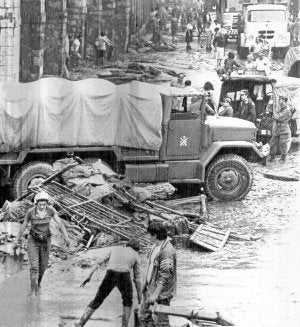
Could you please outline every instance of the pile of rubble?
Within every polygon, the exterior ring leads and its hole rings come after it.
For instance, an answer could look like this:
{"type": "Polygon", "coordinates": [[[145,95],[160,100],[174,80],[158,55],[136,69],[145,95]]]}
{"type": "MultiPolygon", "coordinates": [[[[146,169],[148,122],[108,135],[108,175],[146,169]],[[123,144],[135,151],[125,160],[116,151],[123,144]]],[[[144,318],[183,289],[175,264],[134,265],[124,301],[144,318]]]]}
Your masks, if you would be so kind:
{"type": "Polygon", "coordinates": [[[154,43],[152,39],[148,41],[147,39],[143,38],[137,38],[134,34],[131,38],[130,47],[127,51],[131,54],[136,54],[141,53],[143,54],[148,53],[169,51],[174,51],[178,48],[172,43],[168,42],[162,37],[161,37],[160,42],[159,44],[155,43],[154,43]]]}
{"type": "Polygon", "coordinates": [[[97,77],[108,80],[116,84],[128,82],[135,80],[145,82],[153,81],[160,82],[165,82],[171,80],[175,76],[177,76],[177,72],[174,71],[157,64],[142,62],[133,62],[127,63],[117,62],[117,63],[105,66],[100,69],[96,74],[97,77]]]}
{"type": "MultiPolygon", "coordinates": [[[[124,242],[135,235],[140,238],[142,246],[149,246],[150,242],[146,232],[147,221],[156,216],[156,210],[142,206],[142,202],[167,199],[175,192],[175,188],[169,183],[151,184],[142,187],[134,185],[123,176],[118,175],[99,160],[88,160],[83,164],[74,164],[73,159],[64,159],[54,162],[52,173],[59,177],[53,182],[33,188],[31,195],[21,201],[6,202],[0,213],[0,222],[23,222],[27,210],[33,206],[34,194],[43,189],[51,196],[52,204],[57,210],[66,228],[71,239],[71,246],[68,252],[73,253],[79,250],[104,246],[124,242]],[[67,166],[72,168],[66,171],[67,166]],[[60,176],[57,173],[64,171],[60,176]]],[[[63,238],[55,223],[51,227],[53,249],[57,251],[64,248],[63,238]]],[[[182,233],[183,223],[176,217],[170,225],[174,233],[182,233]],[[179,222],[176,226],[176,218],[179,222]]],[[[161,219],[160,215],[158,211],[156,219],[161,219]]],[[[164,220],[169,219],[165,215],[164,220]]],[[[24,242],[27,236],[25,232],[24,242]]],[[[17,235],[12,235],[12,239],[17,235]]],[[[3,241],[7,241],[6,236],[3,241]]]]}
{"type": "MultiPolygon", "coordinates": [[[[192,242],[209,250],[216,251],[220,250],[230,237],[236,240],[251,240],[250,238],[240,237],[229,230],[224,232],[206,221],[205,195],[201,195],[196,199],[201,205],[201,213],[178,211],[167,206],[162,200],[167,200],[175,192],[175,188],[169,183],[164,183],[141,185],[135,185],[122,175],[118,175],[99,159],[89,159],[83,164],[76,163],[72,158],[55,161],[50,177],[40,184],[32,188],[26,198],[21,201],[6,202],[0,213],[0,221],[7,222],[22,222],[28,209],[33,206],[34,195],[42,190],[46,191],[51,197],[52,202],[63,222],[71,240],[71,245],[69,249],[65,248],[62,235],[55,223],[51,223],[52,243],[52,254],[65,260],[68,254],[73,254],[81,250],[96,248],[124,243],[132,237],[138,238],[142,247],[145,248],[151,245],[150,238],[147,232],[148,222],[155,220],[164,222],[171,237],[185,237],[183,245],[187,245],[192,242]]],[[[0,243],[12,242],[15,236],[3,232],[0,236],[0,243]]],[[[27,236],[25,232],[23,243],[26,243],[27,236]]]]}

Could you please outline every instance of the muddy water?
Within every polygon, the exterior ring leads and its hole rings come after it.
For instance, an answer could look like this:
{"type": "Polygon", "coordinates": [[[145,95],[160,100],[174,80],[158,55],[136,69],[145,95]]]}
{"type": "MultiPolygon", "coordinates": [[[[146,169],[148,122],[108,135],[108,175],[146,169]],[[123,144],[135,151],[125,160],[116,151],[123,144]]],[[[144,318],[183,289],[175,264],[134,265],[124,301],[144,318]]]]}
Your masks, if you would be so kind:
{"type": "MultiPolygon", "coordinates": [[[[299,275],[300,263],[299,248],[300,222],[299,218],[300,182],[281,182],[264,178],[262,173],[267,169],[254,164],[255,179],[252,191],[244,201],[232,203],[208,203],[210,221],[224,228],[230,228],[239,234],[258,236],[260,240],[248,242],[241,241],[229,242],[222,251],[213,253],[196,250],[178,249],[178,293],[172,304],[181,307],[216,310],[232,320],[239,326],[284,326],[295,327],[299,326],[300,306],[300,290],[299,275]]],[[[55,264],[47,271],[44,282],[42,292],[37,298],[28,298],[29,281],[27,269],[4,283],[0,289],[0,293],[7,296],[0,296],[0,308],[3,326],[59,326],[71,327],[94,295],[105,273],[105,266],[98,271],[89,285],[83,289],[78,287],[90,270],[79,268],[77,264],[81,257],[89,255],[92,261],[102,255],[106,250],[99,250],[86,254],[80,254],[75,258],[55,264]],[[11,307],[18,314],[10,314],[11,307]]],[[[122,309],[120,295],[115,289],[94,316],[97,320],[90,321],[86,326],[120,326],[122,309]]],[[[290,162],[281,167],[278,162],[271,169],[293,174],[299,165],[298,156],[292,155],[290,162]]],[[[175,327],[184,324],[184,319],[172,318],[171,322],[175,327]]],[[[197,206],[187,206],[192,211],[198,211],[197,206]]],[[[143,269],[147,260],[143,255],[143,269]]]]}
{"type": "MultiPolygon", "coordinates": [[[[253,188],[246,200],[235,203],[209,204],[211,221],[223,227],[229,228],[243,235],[252,235],[262,237],[254,242],[231,242],[219,253],[201,253],[194,251],[187,252],[182,250],[178,250],[178,260],[182,269],[179,270],[179,279],[182,283],[179,287],[178,295],[175,301],[180,306],[192,306],[218,309],[238,323],[243,326],[298,326],[300,314],[300,290],[299,273],[300,263],[299,248],[300,222],[299,217],[300,183],[274,181],[263,177],[261,167],[255,166],[256,176],[253,188]]],[[[288,174],[300,165],[296,155],[291,163],[283,169],[278,164],[278,171],[288,174]]]]}

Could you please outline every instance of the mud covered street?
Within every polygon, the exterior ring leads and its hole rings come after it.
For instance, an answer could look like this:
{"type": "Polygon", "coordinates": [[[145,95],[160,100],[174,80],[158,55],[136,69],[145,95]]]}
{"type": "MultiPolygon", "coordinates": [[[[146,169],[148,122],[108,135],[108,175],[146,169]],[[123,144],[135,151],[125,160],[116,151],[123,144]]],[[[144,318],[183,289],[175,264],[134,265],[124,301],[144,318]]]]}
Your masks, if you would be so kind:
{"type": "MultiPolygon", "coordinates": [[[[219,252],[204,252],[197,249],[184,249],[178,246],[178,293],[172,305],[193,308],[204,308],[219,311],[240,326],[297,326],[299,318],[300,286],[298,280],[300,261],[298,253],[300,225],[299,218],[299,204],[300,186],[299,182],[273,180],[264,177],[262,173],[271,171],[280,175],[299,176],[299,154],[291,154],[287,163],[283,165],[278,162],[267,166],[253,165],[255,176],[254,186],[245,201],[222,203],[210,202],[208,206],[210,221],[224,228],[230,228],[241,235],[252,235],[260,238],[255,241],[231,241],[219,252]]],[[[85,289],[78,287],[90,269],[78,267],[78,263],[82,258],[93,261],[104,253],[106,249],[84,252],[65,261],[53,262],[46,274],[41,294],[36,298],[27,297],[29,289],[28,265],[19,273],[2,283],[1,292],[1,326],[72,326],[94,294],[104,275],[105,267],[99,269],[91,283],[85,289]]],[[[121,301],[119,293],[115,289],[94,316],[94,320],[89,321],[87,326],[118,326],[121,322],[121,301]]],[[[171,318],[173,325],[179,326],[184,323],[184,319],[171,318]]],[[[200,210],[196,204],[187,208],[192,211],[200,210]]],[[[143,255],[143,268],[147,260],[143,255]]],[[[181,206],[180,209],[188,209],[181,206]]]]}

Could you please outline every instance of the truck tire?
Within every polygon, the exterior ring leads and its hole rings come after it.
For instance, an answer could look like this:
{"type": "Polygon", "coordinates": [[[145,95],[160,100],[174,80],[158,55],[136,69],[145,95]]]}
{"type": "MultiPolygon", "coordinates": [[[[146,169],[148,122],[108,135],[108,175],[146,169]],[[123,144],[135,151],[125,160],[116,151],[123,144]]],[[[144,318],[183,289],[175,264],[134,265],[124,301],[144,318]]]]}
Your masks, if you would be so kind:
{"type": "Polygon", "coordinates": [[[23,195],[27,190],[31,186],[35,184],[41,180],[46,179],[51,173],[52,167],[49,163],[38,161],[34,161],[36,162],[31,162],[21,167],[14,175],[10,191],[10,194],[13,199],[15,199],[23,195]]]}
{"type": "Polygon", "coordinates": [[[243,199],[248,193],[251,188],[253,181],[253,174],[246,160],[237,155],[231,154],[226,154],[220,156],[209,165],[207,169],[204,187],[207,194],[211,199],[218,201],[234,201],[243,199]]]}

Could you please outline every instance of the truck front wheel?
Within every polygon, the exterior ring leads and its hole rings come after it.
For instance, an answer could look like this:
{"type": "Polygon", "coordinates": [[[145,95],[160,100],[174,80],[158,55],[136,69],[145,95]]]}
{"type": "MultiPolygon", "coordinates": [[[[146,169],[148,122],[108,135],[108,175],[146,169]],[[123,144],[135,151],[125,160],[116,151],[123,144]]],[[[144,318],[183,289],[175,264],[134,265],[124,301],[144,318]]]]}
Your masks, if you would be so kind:
{"type": "Polygon", "coordinates": [[[26,192],[28,188],[37,184],[48,177],[51,173],[52,167],[51,165],[45,162],[35,161],[36,162],[31,162],[23,166],[17,171],[13,177],[13,180],[10,191],[11,198],[15,199],[21,196],[26,192]]]}
{"type": "Polygon", "coordinates": [[[205,182],[204,186],[207,194],[211,199],[219,201],[234,201],[243,199],[248,193],[251,188],[253,181],[253,174],[246,160],[237,155],[230,154],[220,156],[209,165],[206,174],[205,182]]]}

